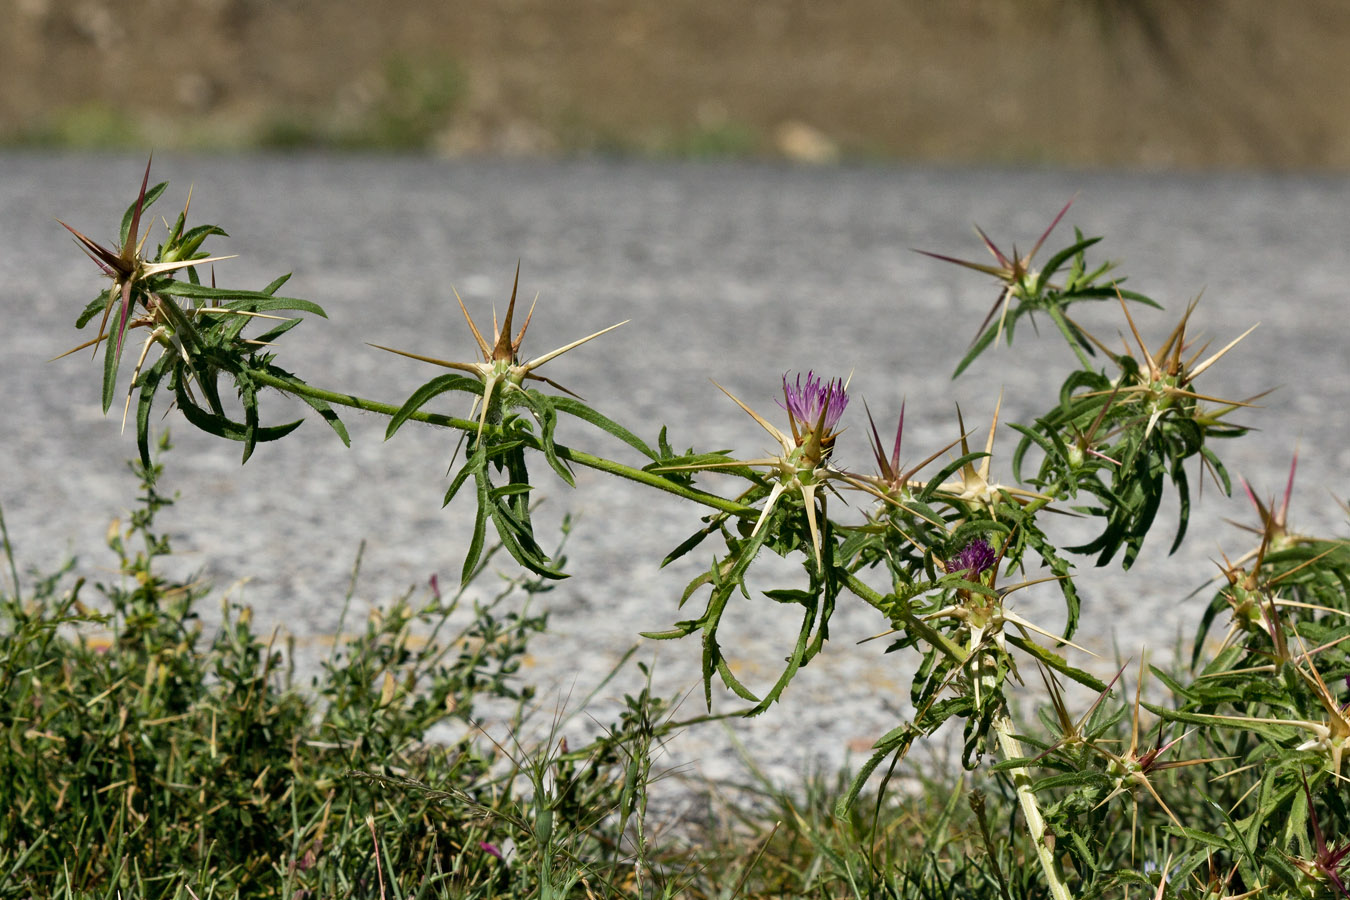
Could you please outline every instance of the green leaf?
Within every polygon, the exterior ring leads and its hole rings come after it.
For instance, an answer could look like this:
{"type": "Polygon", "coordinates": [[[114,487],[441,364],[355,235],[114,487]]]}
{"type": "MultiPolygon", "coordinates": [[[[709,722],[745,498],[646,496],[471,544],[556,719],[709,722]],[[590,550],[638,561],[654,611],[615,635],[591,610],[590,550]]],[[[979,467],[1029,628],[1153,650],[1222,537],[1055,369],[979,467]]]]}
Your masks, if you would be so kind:
{"type": "MultiPolygon", "coordinates": [[[[475,451],[455,474],[443,498],[442,507],[447,506],[452,500],[469,476],[474,474],[475,461],[481,454],[475,451]]],[[[481,464],[485,464],[485,456],[481,464]]]]}
{"type": "Polygon", "coordinates": [[[575,480],[569,469],[557,456],[554,434],[556,430],[557,418],[554,406],[554,399],[535,390],[512,392],[512,403],[522,403],[532,411],[540,425],[540,444],[549,465],[560,478],[571,487],[575,487],[575,480]]]}
{"type": "Polygon", "coordinates": [[[654,632],[646,631],[639,633],[642,637],[655,640],[674,640],[684,638],[701,629],[701,620],[688,620],[676,623],[673,627],[665,631],[654,632]]]}
{"type": "Polygon", "coordinates": [[[165,373],[169,371],[171,365],[174,361],[172,357],[166,355],[157,360],[155,364],[142,370],[139,381],[140,389],[137,401],[137,412],[136,419],[138,448],[141,461],[146,470],[150,470],[152,463],[149,446],[149,417],[155,393],[165,373]]]}
{"type": "Polygon", "coordinates": [[[881,762],[893,754],[897,755],[897,761],[903,758],[919,733],[912,725],[907,724],[893,729],[876,742],[874,752],[858,771],[851,783],[848,791],[835,805],[835,815],[845,819],[868,779],[881,762]]]}
{"type": "Polygon", "coordinates": [[[196,254],[201,245],[208,236],[214,236],[228,237],[227,233],[219,227],[214,225],[205,224],[191,228],[178,239],[178,259],[187,259],[196,254]]]}
{"type": "Polygon", "coordinates": [[[1172,468],[1172,479],[1177,491],[1179,507],[1178,514],[1178,528],[1168,554],[1173,555],[1180,547],[1184,539],[1189,521],[1191,504],[1188,481],[1184,466],[1184,460],[1179,458],[1174,461],[1172,468]]]}
{"type": "Polygon", "coordinates": [[[1006,641],[1039,661],[1043,664],[1073,680],[1099,693],[1107,691],[1107,685],[1098,678],[1087,672],[1069,665],[1064,658],[1034,642],[1013,633],[1005,632],[1006,641]]]}
{"type": "Polygon", "coordinates": [[[660,456],[632,432],[577,400],[569,397],[552,397],[554,408],[588,422],[622,441],[653,460],[661,460],[660,456]]]}
{"type": "Polygon", "coordinates": [[[262,312],[274,310],[285,310],[307,312],[327,318],[325,311],[318,305],[310,301],[296,298],[278,297],[268,292],[212,287],[169,278],[155,284],[155,292],[193,299],[209,301],[213,306],[255,312],[262,312]]]}
{"type": "Polygon", "coordinates": [[[243,442],[250,447],[253,443],[274,441],[284,437],[303,424],[303,420],[299,420],[279,426],[253,426],[239,423],[201,408],[194,403],[180,382],[176,389],[178,404],[185,417],[194,426],[208,433],[228,439],[243,442]]]}
{"type": "Polygon", "coordinates": [[[682,557],[697,546],[718,528],[725,519],[725,516],[715,516],[707,527],[696,532],[684,540],[674,549],[667,554],[660,564],[661,568],[682,557]]]}
{"type": "Polygon", "coordinates": [[[399,428],[407,421],[409,417],[436,396],[451,390],[457,390],[481,396],[483,387],[482,382],[460,374],[445,374],[437,377],[417,388],[391,418],[386,430],[385,440],[390,439],[399,428]]]}
{"type": "Polygon", "coordinates": [[[1286,741],[1305,733],[1297,725],[1255,721],[1248,717],[1208,715],[1191,713],[1184,710],[1173,709],[1141,701],[1140,705],[1162,718],[1166,720],[1198,725],[1213,728],[1231,729],[1250,732],[1261,735],[1277,743],[1286,741]]]}
{"type": "MultiPolygon", "coordinates": [[[[529,523],[527,499],[529,488],[518,460],[507,460],[509,470],[521,479],[502,486],[492,486],[487,466],[494,458],[503,455],[503,447],[488,445],[485,441],[476,443],[474,451],[447,493],[446,503],[469,471],[475,476],[477,506],[473,536],[461,575],[466,579],[474,570],[483,547],[486,519],[491,518],[503,548],[520,564],[539,576],[552,579],[563,579],[567,575],[556,567],[535,540],[529,523]]],[[[508,457],[522,455],[520,442],[515,441],[505,453],[508,457]]]]}
{"type": "MultiPolygon", "coordinates": [[[[748,702],[760,704],[759,698],[739,681],[731,671],[726,659],[718,652],[716,658],[716,670],[725,685],[739,697],[748,702]]],[[[760,710],[759,705],[755,709],[760,710]]]]}
{"type": "Polygon", "coordinates": [[[477,502],[474,523],[470,543],[466,553],[461,573],[461,581],[466,585],[475,570],[485,542],[486,523],[491,503],[489,496],[490,484],[486,470],[486,457],[480,448],[466,463],[461,473],[472,473],[475,479],[477,502]]]}
{"type": "MultiPolygon", "coordinates": [[[[349,435],[344,425],[336,413],[327,402],[298,391],[294,395],[303,401],[317,412],[338,436],[345,446],[350,447],[351,443],[349,435]]],[[[304,387],[308,385],[292,374],[275,366],[267,365],[264,370],[272,375],[298,387],[304,387]]]]}
{"type": "Polygon", "coordinates": [[[1067,447],[1057,434],[1044,435],[1024,425],[1011,422],[1009,427],[1023,435],[1023,440],[1019,442],[1011,459],[1011,463],[1014,479],[1020,483],[1024,481],[1021,470],[1022,464],[1026,453],[1032,444],[1040,448],[1047,459],[1062,465],[1067,463],[1067,447]]]}
{"type": "MultiPolygon", "coordinates": [[[[147,190],[143,200],[134,201],[129,205],[124,214],[119,231],[119,244],[124,248],[128,241],[131,223],[139,204],[142,216],[141,225],[145,226],[145,211],[165,192],[169,182],[162,182],[147,190]]],[[[144,236],[145,232],[143,229],[139,238],[144,236]]]]}
{"type": "Polygon", "coordinates": [[[105,416],[109,410],[116,392],[116,377],[121,354],[121,342],[117,334],[110,332],[104,343],[104,359],[102,389],[102,409],[105,416]]]}
{"type": "Polygon", "coordinates": [[[1040,273],[1042,280],[1048,281],[1068,259],[1081,253],[1103,240],[1100,236],[1080,240],[1056,253],[1041,269],[1040,273]]]}
{"type": "Polygon", "coordinates": [[[89,303],[76,320],[75,327],[81,329],[106,308],[114,295],[114,291],[110,289],[103,292],[94,300],[89,303]]]}
{"type": "Polygon", "coordinates": [[[959,377],[964,371],[995,339],[998,333],[999,323],[995,321],[979,336],[959,363],[952,375],[953,380],[959,377]]]}
{"type": "MultiPolygon", "coordinates": [[[[267,331],[256,336],[254,340],[261,344],[273,343],[281,336],[303,321],[299,318],[293,318],[281,322],[267,331]]],[[[240,331],[247,323],[241,322],[235,327],[231,327],[226,333],[231,340],[237,339],[240,331]]]]}

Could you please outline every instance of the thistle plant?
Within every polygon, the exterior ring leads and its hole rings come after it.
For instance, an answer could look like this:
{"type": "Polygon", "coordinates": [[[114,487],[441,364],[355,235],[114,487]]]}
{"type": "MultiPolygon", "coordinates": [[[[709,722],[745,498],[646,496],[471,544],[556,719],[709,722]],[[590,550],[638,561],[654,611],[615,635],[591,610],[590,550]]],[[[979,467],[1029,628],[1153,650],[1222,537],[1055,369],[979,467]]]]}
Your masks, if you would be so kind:
{"type": "Polygon", "coordinates": [[[388,438],[410,420],[452,430],[464,444],[464,458],[442,496],[447,505],[472,481],[476,518],[463,555],[465,579],[481,566],[489,520],[507,552],[535,577],[562,578],[530,516],[538,460],[570,487],[575,466],[589,467],[681,498],[701,508],[701,522],[664,562],[699,552],[711,560],[678,600],[680,608],[701,597],[702,610],[649,638],[700,636],[705,703],[718,679],[755,714],[780,701],[793,676],[823,650],[836,606],[850,596],[869,605],[889,624],[887,651],[910,651],[912,715],[879,739],[838,807],[844,816],[882,763],[900,765],[915,743],[949,723],[960,725],[964,767],[984,768],[1014,796],[1031,854],[1051,897],[1109,896],[1135,888],[1156,897],[1311,896],[1344,888],[1342,835],[1350,825],[1342,787],[1350,718],[1340,687],[1350,672],[1350,551],[1343,541],[1297,535],[1289,524],[1289,485],[1281,507],[1256,501],[1260,546],[1225,563],[1185,673],[1142,666],[1132,699],[1071,658],[1093,567],[1135,565],[1169,493],[1178,502],[1173,552],[1187,535],[1193,479],[1209,477],[1225,495],[1233,486],[1217,446],[1248,431],[1232,417],[1250,414],[1257,396],[1224,400],[1205,387],[1206,376],[1252,332],[1247,327],[1211,353],[1187,334],[1193,302],[1152,350],[1135,316],[1160,304],[1126,288],[1113,263],[1088,260],[1101,238],[1075,236],[1036,270],[1033,261],[1070,208],[1066,203],[1026,254],[1002,251],[977,227],[994,265],[923,252],[994,278],[999,294],[955,370],[958,376],[1001,338],[1013,345],[1018,321],[1045,315],[1065,342],[1074,363],[1039,415],[1011,425],[1013,447],[999,447],[1000,392],[982,445],[957,408],[957,434],[913,466],[901,460],[905,407],[889,454],[868,410],[874,470],[866,471],[836,457],[836,442],[858,391],[842,373],[819,370],[782,375],[783,429],[720,384],[716,386],[770,435],[775,447],[760,456],[676,448],[663,427],[651,444],[535,370],[619,326],[615,325],[522,363],[521,345],[531,316],[512,337],[519,273],[503,318],[488,341],[460,299],[480,361],[461,362],[375,345],[381,349],[448,369],[398,404],[324,390],[277,366],[274,347],[304,313],[323,314],[315,304],[275,296],[283,277],[257,292],[201,284],[205,237],[225,235],[217,226],[185,227],[186,210],[151,257],[138,223],[165,186],[147,190],[148,172],[113,252],[76,236],[115,285],[89,305],[78,324],[118,312],[114,327],[84,346],[105,341],[104,406],[108,408],[125,331],[141,324],[172,351],[133,372],[138,438],[144,456],[154,395],[166,388],[190,425],[246,444],[286,437],[299,423],[260,425],[257,390],[267,386],[306,400],[346,440],[333,406],[345,406],[389,416],[388,438]],[[778,678],[762,689],[737,679],[720,628],[730,604],[752,602],[757,593],[800,619],[778,678]],[[1090,300],[1118,307],[1131,338],[1118,349],[1071,318],[1075,305],[1090,300]],[[569,427],[597,430],[640,457],[636,464],[589,454],[563,443],[562,413],[569,427]],[[1062,628],[1032,621],[1013,608],[1020,590],[1057,590],[1065,603],[1062,628]],[[766,552],[801,563],[800,579],[763,589],[754,563],[766,552]],[[1032,668],[1050,693],[1039,719],[1013,720],[1032,668]],[[1083,544],[1064,546],[1055,536],[1054,516],[1085,519],[1097,533],[1083,544]],[[433,401],[452,391],[472,396],[468,418],[430,411],[433,401]],[[1067,679],[1097,694],[1085,713],[1074,713],[1060,689],[1067,679]],[[1155,858],[1136,853],[1134,821],[1152,815],[1155,858]],[[226,414],[220,382],[234,382],[243,421],[226,414]],[[242,336],[249,325],[284,311],[289,316],[255,337],[242,336]],[[1223,615],[1230,621],[1217,651],[1206,637],[1223,615]],[[1143,694],[1148,673],[1169,696],[1160,703],[1143,694]]]}

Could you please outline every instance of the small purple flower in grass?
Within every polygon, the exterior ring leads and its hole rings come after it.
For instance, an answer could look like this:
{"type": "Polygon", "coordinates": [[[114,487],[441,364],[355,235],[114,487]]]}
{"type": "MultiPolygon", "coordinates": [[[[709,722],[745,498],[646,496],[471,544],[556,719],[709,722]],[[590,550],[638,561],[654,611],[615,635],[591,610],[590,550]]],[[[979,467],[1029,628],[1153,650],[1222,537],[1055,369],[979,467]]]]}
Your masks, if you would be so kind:
{"type": "Polygon", "coordinates": [[[988,542],[982,538],[967,544],[955,557],[948,561],[948,571],[965,573],[969,580],[977,580],[982,573],[990,568],[996,563],[997,555],[988,542]]]}
{"type": "Polygon", "coordinates": [[[500,849],[493,844],[483,841],[485,842],[479,842],[480,849],[488,854],[497,858],[500,860],[504,858],[500,849]]]}

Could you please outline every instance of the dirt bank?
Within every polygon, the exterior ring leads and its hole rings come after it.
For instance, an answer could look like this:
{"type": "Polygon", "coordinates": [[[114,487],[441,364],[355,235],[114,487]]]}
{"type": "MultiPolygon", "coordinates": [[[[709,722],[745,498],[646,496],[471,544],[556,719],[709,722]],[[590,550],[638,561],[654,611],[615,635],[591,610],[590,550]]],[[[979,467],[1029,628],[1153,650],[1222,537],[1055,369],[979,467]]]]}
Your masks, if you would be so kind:
{"type": "Polygon", "coordinates": [[[379,5],[348,0],[4,0],[13,7],[0,34],[0,140],[13,143],[174,148],[318,145],[425,149],[448,154],[588,152],[776,154],[812,161],[849,157],[1093,165],[1350,169],[1350,4],[1335,0],[1270,5],[1266,0],[902,0],[780,0],[725,4],[691,0],[383,0],[379,5]]]}

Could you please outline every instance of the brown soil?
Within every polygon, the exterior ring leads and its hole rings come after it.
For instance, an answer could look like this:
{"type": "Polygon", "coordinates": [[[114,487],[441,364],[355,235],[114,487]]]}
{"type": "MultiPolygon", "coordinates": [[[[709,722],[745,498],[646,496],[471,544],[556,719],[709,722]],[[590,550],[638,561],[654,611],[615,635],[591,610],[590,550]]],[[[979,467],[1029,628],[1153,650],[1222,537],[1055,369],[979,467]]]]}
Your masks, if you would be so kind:
{"type": "Polygon", "coordinates": [[[1350,168],[1350,5],[1342,0],[887,0],[764,0],[726,3],[681,0],[4,0],[13,7],[0,34],[0,140],[12,143],[186,147],[330,144],[476,153],[540,154],[610,149],[629,152],[769,154],[809,160],[861,157],[1159,167],[1350,168]]]}

